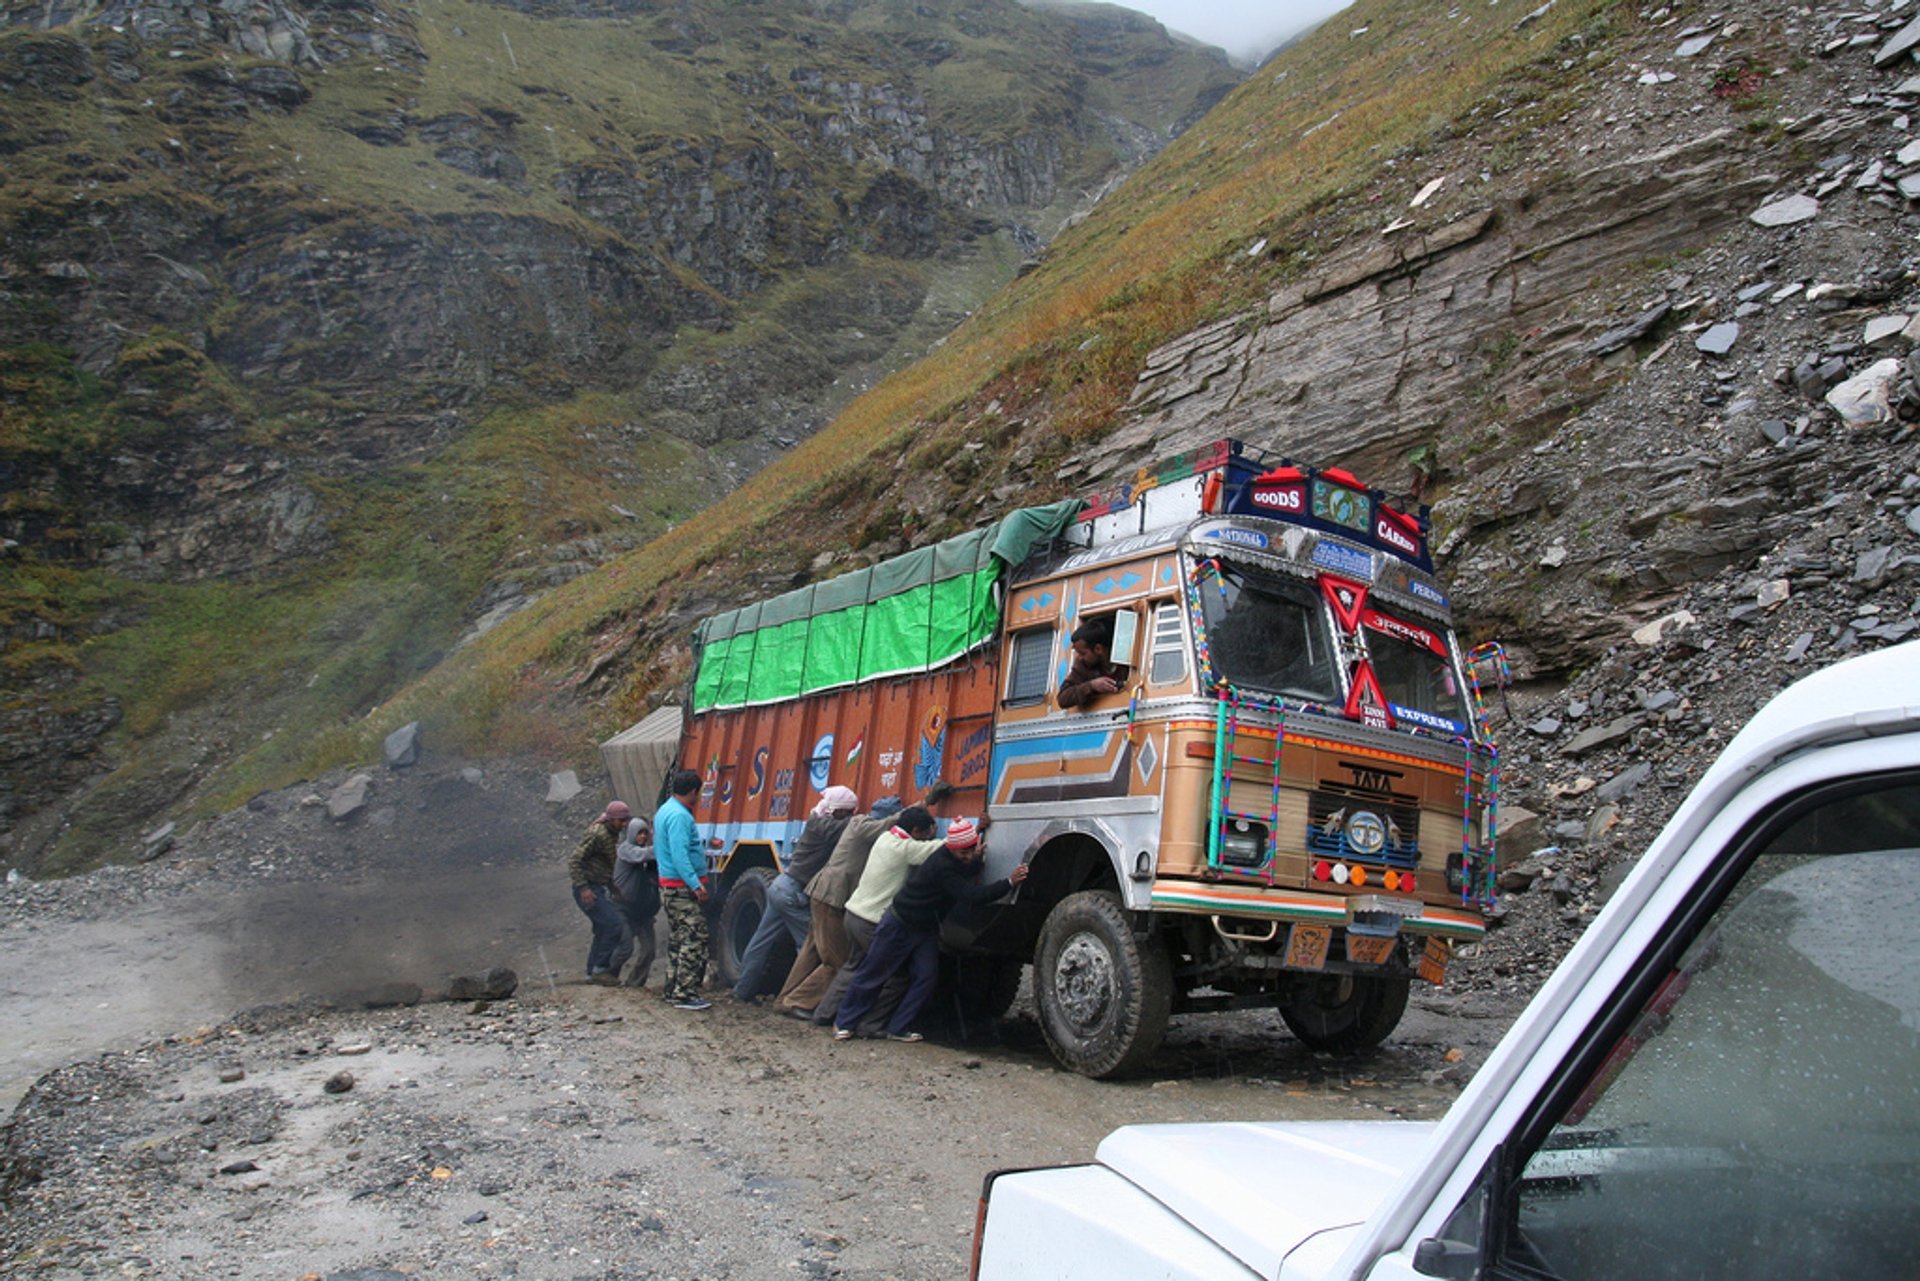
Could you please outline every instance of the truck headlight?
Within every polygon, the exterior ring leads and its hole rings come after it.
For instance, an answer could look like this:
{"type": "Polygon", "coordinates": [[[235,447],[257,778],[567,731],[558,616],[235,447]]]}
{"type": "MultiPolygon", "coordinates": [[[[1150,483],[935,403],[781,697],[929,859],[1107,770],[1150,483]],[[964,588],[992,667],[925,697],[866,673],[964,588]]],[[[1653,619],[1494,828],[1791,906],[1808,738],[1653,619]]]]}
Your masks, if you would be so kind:
{"type": "Polygon", "coordinates": [[[1268,830],[1266,825],[1244,819],[1233,819],[1228,824],[1221,841],[1221,862],[1232,866],[1249,868],[1261,866],[1266,860],[1268,845],[1268,830]]]}

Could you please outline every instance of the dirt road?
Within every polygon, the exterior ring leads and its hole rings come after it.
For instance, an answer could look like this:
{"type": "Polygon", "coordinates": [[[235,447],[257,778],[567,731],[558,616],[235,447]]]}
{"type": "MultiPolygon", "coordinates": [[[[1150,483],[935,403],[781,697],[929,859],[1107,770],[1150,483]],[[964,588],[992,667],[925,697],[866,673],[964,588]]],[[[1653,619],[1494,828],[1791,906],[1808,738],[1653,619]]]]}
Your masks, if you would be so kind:
{"type": "Polygon", "coordinates": [[[0,938],[0,1065],[10,1095],[26,1092],[6,1137],[7,1202],[0,1214],[0,1270],[42,1277],[467,1278],[951,1277],[963,1274],[980,1179],[990,1168],[1083,1160],[1115,1125],[1144,1121],[1438,1116],[1511,1014],[1466,996],[1423,996],[1386,1050],[1352,1065],[1307,1052],[1269,1012],[1180,1017],[1142,1078],[1097,1084],[1057,1069],[1024,1000],[986,1044],[835,1043],[821,1030],[722,998],[705,1014],[668,1009],[651,990],[589,988],[575,979],[586,936],[557,864],[583,815],[549,812],[526,785],[468,796],[429,779],[388,782],[389,817],[351,830],[327,825],[306,797],[279,797],[215,825],[165,863],[10,893],[0,938]],[[499,963],[521,974],[517,996],[488,1007],[442,1002],[374,1011],[359,1006],[499,963]],[[324,1088],[341,1071],[355,1079],[341,1094],[324,1088]]]}

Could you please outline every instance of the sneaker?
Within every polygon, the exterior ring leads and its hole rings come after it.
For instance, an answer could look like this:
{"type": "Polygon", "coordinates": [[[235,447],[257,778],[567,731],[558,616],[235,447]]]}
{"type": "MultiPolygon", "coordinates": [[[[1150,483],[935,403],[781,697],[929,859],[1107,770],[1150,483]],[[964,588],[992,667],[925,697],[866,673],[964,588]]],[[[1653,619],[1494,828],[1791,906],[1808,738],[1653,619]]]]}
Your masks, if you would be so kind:
{"type": "Polygon", "coordinates": [[[918,1043],[924,1041],[924,1036],[917,1032],[909,1032],[905,1033],[888,1033],[888,1040],[904,1043],[918,1043]]]}
{"type": "Polygon", "coordinates": [[[673,1008],[692,1011],[703,1011],[711,1008],[711,1002],[697,996],[672,1002],[673,1008]]]}
{"type": "Polygon", "coordinates": [[[853,1039],[855,1035],[854,1029],[835,1027],[833,1031],[833,1039],[837,1041],[847,1041],[853,1039]]]}
{"type": "Polygon", "coordinates": [[[602,986],[617,986],[619,982],[618,975],[610,970],[602,970],[589,975],[586,981],[591,984],[602,986]]]}

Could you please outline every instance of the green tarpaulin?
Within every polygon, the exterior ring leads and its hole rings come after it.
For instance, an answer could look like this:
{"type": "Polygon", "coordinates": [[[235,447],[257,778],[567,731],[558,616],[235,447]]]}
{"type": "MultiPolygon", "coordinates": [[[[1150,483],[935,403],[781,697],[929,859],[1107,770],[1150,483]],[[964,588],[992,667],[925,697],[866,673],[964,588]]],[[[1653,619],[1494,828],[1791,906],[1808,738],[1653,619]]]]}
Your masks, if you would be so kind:
{"type": "Polygon", "coordinates": [[[1079,499],[1021,510],[994,524],[842,576],[708,618],[698,630],[699,664],[693,691],[694,711],[771,702],[878,677],[934,670],[993,638],[999,619],[995,588],[1006,567],[1019,565],[1035,546],[1056,536],[1079,513],[1079,499]]]}

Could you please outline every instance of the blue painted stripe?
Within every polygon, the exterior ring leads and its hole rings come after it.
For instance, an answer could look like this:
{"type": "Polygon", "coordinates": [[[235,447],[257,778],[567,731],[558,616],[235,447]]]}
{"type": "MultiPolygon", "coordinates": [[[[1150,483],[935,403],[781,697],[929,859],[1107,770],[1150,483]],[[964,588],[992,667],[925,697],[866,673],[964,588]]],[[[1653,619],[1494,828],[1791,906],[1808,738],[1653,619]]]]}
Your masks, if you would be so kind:
{"type": "Polygon", "coordinates": [[[1041,756],[1080,756],[1097,755],[1103,752],[1117,730],[1103,729],[1062,734],[995,744],[989,775],[989,798],[999,796],[1002,778],[1008,766],[1016,760],[1041,756]]]}

